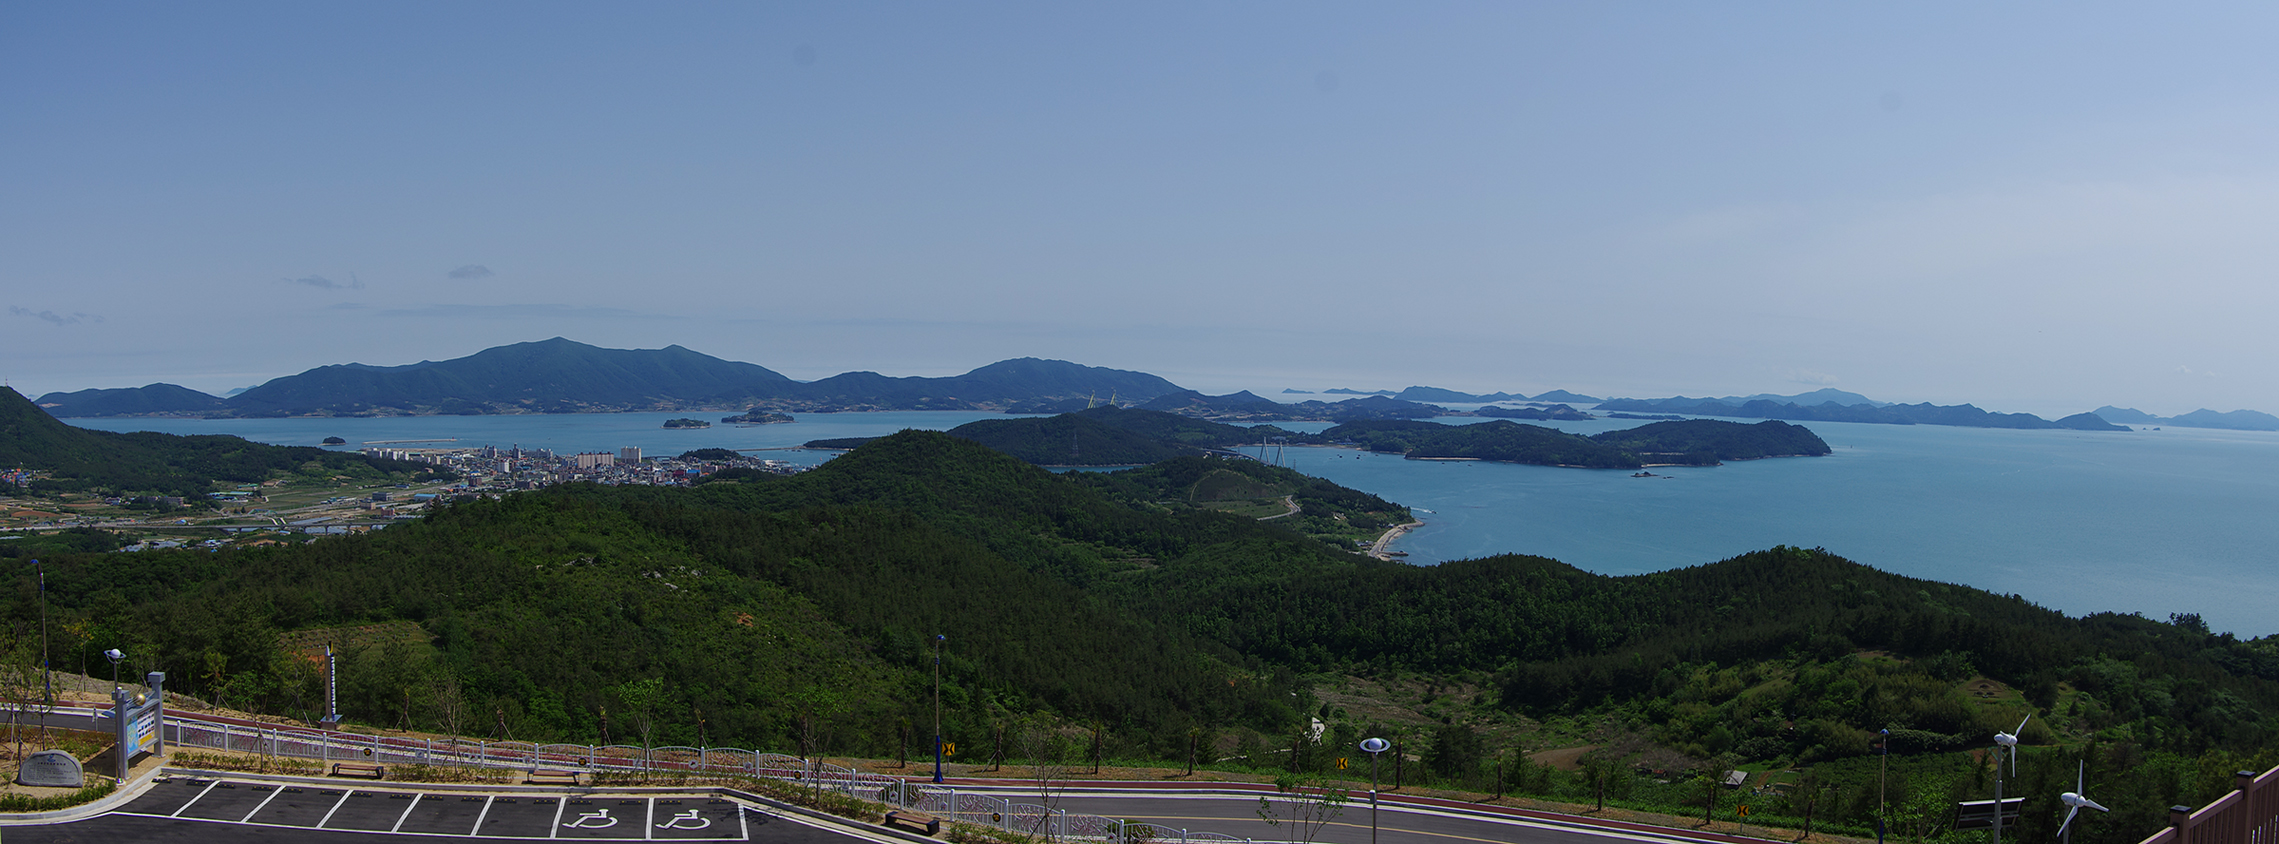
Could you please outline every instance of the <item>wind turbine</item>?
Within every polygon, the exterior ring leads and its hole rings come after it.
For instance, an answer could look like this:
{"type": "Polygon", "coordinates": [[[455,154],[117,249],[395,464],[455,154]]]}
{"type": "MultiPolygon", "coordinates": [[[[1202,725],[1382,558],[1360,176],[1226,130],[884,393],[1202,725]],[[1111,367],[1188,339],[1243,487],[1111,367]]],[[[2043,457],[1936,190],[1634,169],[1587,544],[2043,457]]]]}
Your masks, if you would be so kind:
{"type": "MultiPolygon", "coordinates": [[[[2011,771],[2014,776],[2019,736],[2031,716],[2030,712],[2012,732],[1996,732],[1994,739],[1997,745],[1997,752],[2004,748],[2008,748],[2011,765],[2011,771]]],[[[1998,757],[1995,781],[1995,811],[1993,827],[1993,844],[2000,844],[2003,821],[2003,779],[2000,760],[1998,757]]]]}
{"type": "Polygon", "coordinates": [[[2022,732],[2025,725],[2031,716],[2029,712],[2026,718],[2021,720],[2020,725],[2011,732],[1996,732],[1994,739],[1999,747],[2008,749],[2011,763],[2011,774],[2015,774],[2016,757],[2019,740],[2018,734],[2022,732]]]}
{"type": "Polygon", "coordinates": [[[2077,771],[2077,791],[2061,793],[2060,799],[2069,809],[2060,829],[2060,837],[2065,841],[2070,842],[2070,825],[2080,810],[2085,807],[2110,812],[2107,808],[2085,796],[2085,761],[2080,763],[2080,767],[2077,771]]]}

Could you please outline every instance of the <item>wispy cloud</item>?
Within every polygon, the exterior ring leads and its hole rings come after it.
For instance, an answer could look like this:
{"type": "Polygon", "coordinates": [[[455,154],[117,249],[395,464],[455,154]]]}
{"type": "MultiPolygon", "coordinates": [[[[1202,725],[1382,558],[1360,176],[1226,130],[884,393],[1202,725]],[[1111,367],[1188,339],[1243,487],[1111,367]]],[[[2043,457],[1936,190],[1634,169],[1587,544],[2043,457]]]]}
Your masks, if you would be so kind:
{"type": "Polygon", "coordinates": [[[347,282],[339,282],[322,276],[314,275],[291,279],[286,279],[287,283],[303,285],[327,290],[360,289],[364,286],[352,275],[351,280],[347,282]]]}
{"type": "Polygon", "coordinates": [[[466,280],[482,279],[492,277],[496,274],[486,266],[477,264],[469,264],[457,268],[449,272],[448,276],[453,279],[466,280]]]}
{"type": "Polygon", "coordinates": [[[77,312],[66,315],[50,311],[34,311],[18,306],[10,306],[8,310],[12,315],[37,319],[59,326],[64,326],[85,323],[99,323],[105,320],[99,315],[77,312]]]}
{"type": "Polygon", "coordinates": [[[1786,376],[1786,380],[1793,383],[1824,387],[1835,385],[1839,381],[1835,376],[1814,370],[1805,369],[1791,370],[1786,376]]]}

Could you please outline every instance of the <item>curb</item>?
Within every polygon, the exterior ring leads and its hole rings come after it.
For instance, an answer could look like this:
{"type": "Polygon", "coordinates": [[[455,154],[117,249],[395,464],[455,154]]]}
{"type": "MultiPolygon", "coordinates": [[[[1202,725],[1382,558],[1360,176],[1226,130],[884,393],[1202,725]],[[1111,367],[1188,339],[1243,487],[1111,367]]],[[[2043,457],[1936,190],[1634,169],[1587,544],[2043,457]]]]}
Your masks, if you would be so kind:
{"type": "Polygon", "coordinates": [[[0,814],[0,826],[26,826],[73,820],[106,813],[139,797],[159,780],[167,771],[167,767],[159,766],[136,776],[121,784],[110,795],[79,805],[50,811],[0,814]]]}

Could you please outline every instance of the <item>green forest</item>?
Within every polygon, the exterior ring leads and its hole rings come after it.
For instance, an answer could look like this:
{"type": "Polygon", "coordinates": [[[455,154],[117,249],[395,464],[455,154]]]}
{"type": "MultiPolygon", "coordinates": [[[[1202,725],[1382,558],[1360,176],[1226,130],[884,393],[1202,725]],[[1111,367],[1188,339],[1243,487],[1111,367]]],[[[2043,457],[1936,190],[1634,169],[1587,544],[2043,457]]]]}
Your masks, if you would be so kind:
{"type": "Polygon", "coordinates": [[[121,496],[179,496],[192,506],[206,506],[206,496],[221,482],[252,483],[284,476],[328,478],[336,475],[359,479],[438,477],[431,466],[308,447],[271,446],[224,435],[183,436],[151,432],[116,433],[78,428],[61,422],[10,389],[0,396],[0,467],[37,469],[45,475],[15,493],[54,496],[68,493],[101,492],[121,496]]]}
{"type": "MultiPolygon", "coordinates": [[[[1588,436],[1503,420],[1454,426],[1426,420],[1375,419],[1344,422],[1312,435],[1266,425],[1247,427],[1195,419],[1166,412],[1104,406],[1052,416],[978,421],[959,426],[948,432],[1041,466],[1117,466],[1150,464],[1178,456],[1265,443],[1353,446],[1420,459],[1468,459],[1589,468],[1637,468],[1650,465],[1716,466],[1723,461],[1786,456],[1823,456],[1832,451],[1825,441],[1802,426],[1773,420],[1752,424],[1700,419],[1656,422],[1638,427],[1588,436]]],[[[811,440],[806,447],[841,449],[856,448],[874,438],[811,440]]]]}
{"type": "Polygon", "coordinates": [[[1648,465],[1716,465],[1723,461],[1783,456],[1819,456],[1829,454],[1832,449],[1808,428],[1777,421],[1747,424],[1715,420],[1689,420],[1656,422],[1636,428],[1587,436],[1504,420],[1453,426],[1430,421],[1373,420],[1346,423],[1326,429],[1317,438],[1330,442],[1353,442],[1372,451],[1398,453],[1418,459],[1473,459],[1588,468],[1636,468],[1648,465]]]}
{"type": "MultiPolygon", "coordinates": [[[[1107,757],[1176,766],[1201,746],[1205,763],[1329,774],[1356,736],[1382,734],[1401,743],[1403,781],[1702,814],[1734,801],[1705,778],[1727,769],[1778,772],[1784,795],[1760,798],[1759,818],[1861,831],[1872,828],[1883,730],[1899,781],[1887,819],[1930,829],[1941,805],[1991,792],[1991,769],[1973,754],[2030,712],[2016,793],[2029,797],[2025,835],[2051,834],[2078,758],[2089,766],[2092,793],[2115,811],[2083,822],[2076,841],[2135,841],[2160,824],[2167,806],[2219,795],[2233,770],[2279,763],[2279,641],[2212,634],[2195,617],[2067,616],[2010,596],[1879,572],[1820,549],[1779,547],[1679,570],[1609,578],[1545,558],[1511,555],[1422,567],[1367,559],[1307,522],[1406,519],[1399,505],[1255,462],[1188,456],[1125,472],[1055,474],[957,435],[910,431],[877,439],[801,475],[745,475],[685,488],[570,485],[441,506],[422,519],[368,534],[262,548],[110,554],[98,536],[59,536],[43,555],[59,667],[101,666],[104,647],[133,654],[132,671],[167,670],[170,688],[225,706],[309,719],[322,703],[308,642],[341,644],[341,712],[357,722],[515,740],[742,746],[783,752],[894,757],[929,720],[935,636],[942,640],[944,731],[970,761],[1008,724],[1040,719],[1100,733],[1107,757]],[[1415,689],[1417,719],[1389,720],[1353,711],[1361,687],[1415,689]],[[1287,495],[1303,517],[1265,520],[1210,504],[1287,495]],[[1537,765],[1525,753],[1588,744],[1582,772],[1537,765]],[[1298,738],[1314,717],[1329,729],[1321,745],[1298,738]]],[[[39,595],[30,565],[11,559],[9,660],[36,663],[39,595]]],[[[1732,449],[1740,444],[1663,436],[1650,449],[1732,449]]]]}

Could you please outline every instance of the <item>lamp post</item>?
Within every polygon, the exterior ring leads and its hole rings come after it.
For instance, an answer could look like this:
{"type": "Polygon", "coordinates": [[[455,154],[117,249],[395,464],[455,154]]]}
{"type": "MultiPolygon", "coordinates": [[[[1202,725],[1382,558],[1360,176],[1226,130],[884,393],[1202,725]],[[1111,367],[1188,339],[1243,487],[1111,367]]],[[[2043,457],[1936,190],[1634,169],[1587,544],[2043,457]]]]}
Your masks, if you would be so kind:
{"type": "Polygon", "coordinates": [[[1879,844],[1883,841],[1886,829],[1887,801],[1886,775],[1888,763],[1888,746],[1891,731],[1887,728],[1880,731],[1879,748],[1879,806],[1877,818],[1877,837],[1879,844]]]}
{"type": "Polygon", "coordinates": [[[114,668],[114,698],[116,698],[121,687],[119,676],[119,666],[125,658],[125,654],[117,648],[104,650],[103,654],[112,664],[114,668]]]}
{"type": "Polygon", "coordinates": [[[935,639],[936,651],[934,663],[934,747],[935,764],[932,782],[938,784],[943,782],[943,740],[941,728],[940,705],[941,650],[947,635],[938,634],[935,639]]]}
{"type": "Polygon", "coordinates": [[[38,575],[38,587],[41,611],[41,634],[44,695],[45,705],[51,709],[54,705],[54,697],[48,635],[45,591],[44,584],[44,568],[38,559],[31,560],[38,575]]]}
{"type": "Polygon", "coordinates": [[[1361,742],[1357,747],[1371,755],[1371,844],[1376,844],[1378,831],[1378,807],[1379,803],[1377,775],[1378,774],[1377,763],[1379,754],[1390,747],[1390,743],[1383,738],[1371,737],[1361,742]]]}

